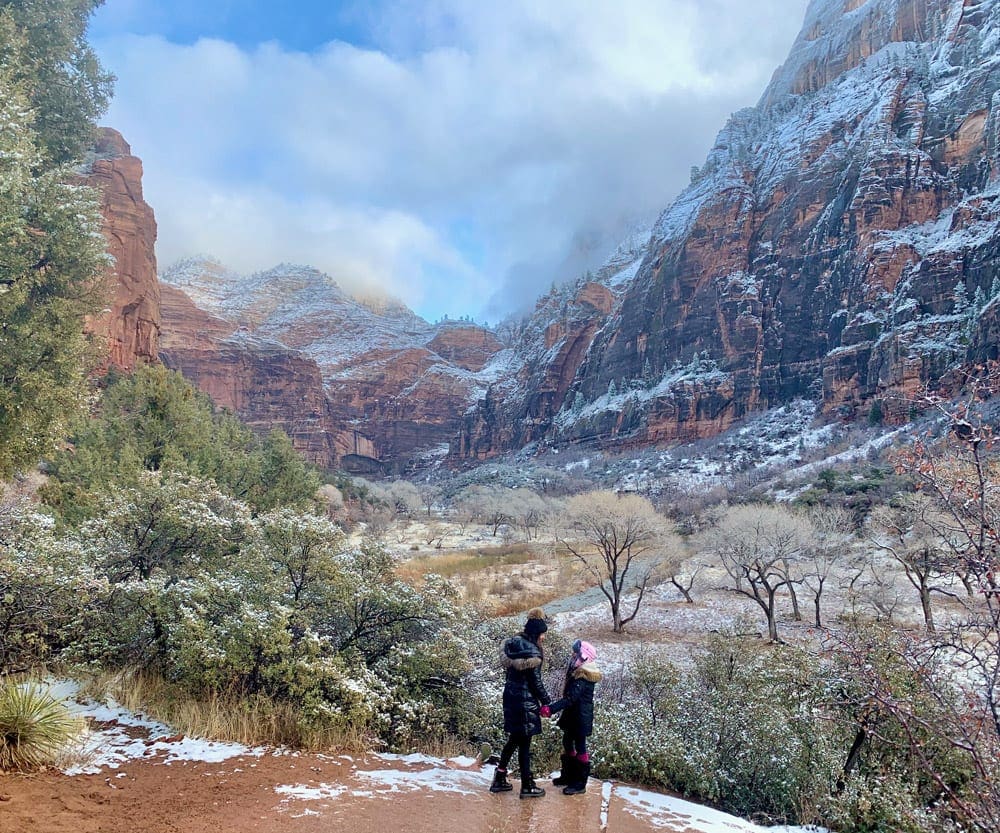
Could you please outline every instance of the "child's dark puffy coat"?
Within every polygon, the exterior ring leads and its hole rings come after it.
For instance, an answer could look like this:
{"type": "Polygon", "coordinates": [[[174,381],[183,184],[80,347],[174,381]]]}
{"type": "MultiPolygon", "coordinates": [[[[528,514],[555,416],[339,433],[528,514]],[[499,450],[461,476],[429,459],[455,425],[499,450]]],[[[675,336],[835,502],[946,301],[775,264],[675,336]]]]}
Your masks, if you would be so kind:
{"type": "Polygon", "coordinates": [[[503,694],[504,732],[531,736],[541,733],[540,705],[549,703],[550,699],[543,682],[541,672],[543,655],[539,646],[521,634],[506,640],[503,645],[501,661],[506,671],[506,681],[503,694]]]}
{"type": "Polygon", "coordinates": [[[563,711],[557,723],[567,735],[580,737],[590,736],[593,730],[594,710],[594,686],[602,677],[601,672],[592,664],[588,662],[574,669],[568,669],[562,698],[551,704],[550,708],[553,713],[563,711]]]}

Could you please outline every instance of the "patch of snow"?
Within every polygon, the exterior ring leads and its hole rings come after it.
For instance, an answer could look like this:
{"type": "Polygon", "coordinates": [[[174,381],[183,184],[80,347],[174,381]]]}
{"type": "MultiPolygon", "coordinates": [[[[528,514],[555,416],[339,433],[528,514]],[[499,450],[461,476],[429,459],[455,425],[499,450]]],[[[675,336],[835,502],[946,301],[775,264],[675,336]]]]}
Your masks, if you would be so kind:
{"type": "Polygon", "coordinates": [[[242,756],[263,756],[264,749],[247,747],[240,744],[177,736],[175,732],[164,724],[135,715],[109,698],[103,703],[80,697],[78,684],[70,681],[52,681],[49,687],[50,693],[63,701],[71,714],[83,718],[86,724],[84,734],[76,740],[74,752],[83,763],[71,766],[64,771],[69,775],[98,773],[105,769],[116,769],[130,761],[155,756],[167,764],[184,761],[219,762],[242,756]]]}
{"type": "Polygon", "coordinates": [[[718,811],[674,797],[626,787],[615,787],[614,794],[622,800],[626,811],[632,815],[652,822],[654,826],[672,829],[696,830],[700,833],[760,833],[765,830],[774,833],[794,833],[792,831],[822,833],[818,828],[794,827],[781,827],[765,828],[718,811]]]}
{"type": "Polygon", "coordinates": [[[314,786],[296,785],[289,784],[276,786],[273,790],[280,795],[285,796],[287,800],[293,800],[310,801],[335,799],[347,793],[348,789],[347,785],[322,783],[314,786]]]}
{"type": "Polygon", "coordinates": [[[411,771],[390,769],[370,771],[363,770],[356,773],[360,779],[373,785],[376,794],[422,791],[443,792],[471,795],[480,794],[493,775],[484,770],[472,772],[441,767],[435,767],[430,769],[411,771]]]}

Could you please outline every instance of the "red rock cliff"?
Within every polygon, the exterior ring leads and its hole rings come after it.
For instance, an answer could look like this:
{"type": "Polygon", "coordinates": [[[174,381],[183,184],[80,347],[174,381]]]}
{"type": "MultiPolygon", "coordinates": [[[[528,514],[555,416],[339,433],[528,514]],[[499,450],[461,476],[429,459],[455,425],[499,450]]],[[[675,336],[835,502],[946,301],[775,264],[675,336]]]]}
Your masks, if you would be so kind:
{"type": "Polygon", "coordinates": [[[114,264],[109,275],[106,311],[89,322],[87,329],[106,340],[109,364],[125,370],[157,360],[160,323],[160,298],[155,256],[156,224],[153,211],[142,197],[142,164],[119,133],[108,128],[102,128],[96,148],[97,157],[84,181],[100,191],[104,225],[103,229],[114,264]]]}
{"type": "MultiPolygon", "coordinates": [[[[534,378],[562,377],[561,395],[526,400],[521,392],[497,385],[467,422],[454,450],[462,457],[486,457],[532,441],[639,445],[690,439],[716,433],[751,412],[799,397],[820,398],[826,410],[848,418],[863,416],[871,399],[881,400],[889,416],[904,414],[906,397],[960,363],[990,354],[991,324],[976,322],[1000,289],[1000,57],[992,45],[1000,35],[1000,4],[957,0],[812,0],[803,33],[757,107],[734,114],[691,184],[658,220],[640,266],[612,313],[576,317],[575,330],[596,332],[576,368],[550,350],[534,378]]],[[[543,330],[555,344],[559,330],[550,309],[540,309],[529,329],[543,330]]]]}

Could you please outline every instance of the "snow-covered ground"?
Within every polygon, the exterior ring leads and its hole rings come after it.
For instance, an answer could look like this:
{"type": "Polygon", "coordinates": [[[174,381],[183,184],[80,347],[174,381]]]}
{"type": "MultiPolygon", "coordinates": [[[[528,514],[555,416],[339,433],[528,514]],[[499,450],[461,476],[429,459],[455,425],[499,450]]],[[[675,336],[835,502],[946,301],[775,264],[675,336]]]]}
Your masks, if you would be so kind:
{"type": "Polygon", "coordinates": [[[50,693],[64,702],[72,715],[82,718],[85,727],[69,754],[73,761],[64,771],[69,775],[98,773],[106,769],[116,769],[131,761],[156,757],[166,764],[182,761],[220,762],[245,755],[262,756],[265,750],[259,748],[251,749],[243,745],[181,736],[163,724],[132,713],[109,698],[103,704],[82,696],[76,682],[61,680],[51,683],[50,693]]]}

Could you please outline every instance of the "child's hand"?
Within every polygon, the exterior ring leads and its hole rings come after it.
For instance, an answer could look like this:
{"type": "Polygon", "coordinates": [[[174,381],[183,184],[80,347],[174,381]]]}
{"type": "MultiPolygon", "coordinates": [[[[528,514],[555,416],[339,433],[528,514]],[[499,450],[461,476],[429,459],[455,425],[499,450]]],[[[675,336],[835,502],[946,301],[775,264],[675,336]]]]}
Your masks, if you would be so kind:
{"type": "Polygon", "coordinates": [[[540,716],[546,718],[551,717],[551,708],[547,705],[542,705],[540,708],[540,716]]]}

